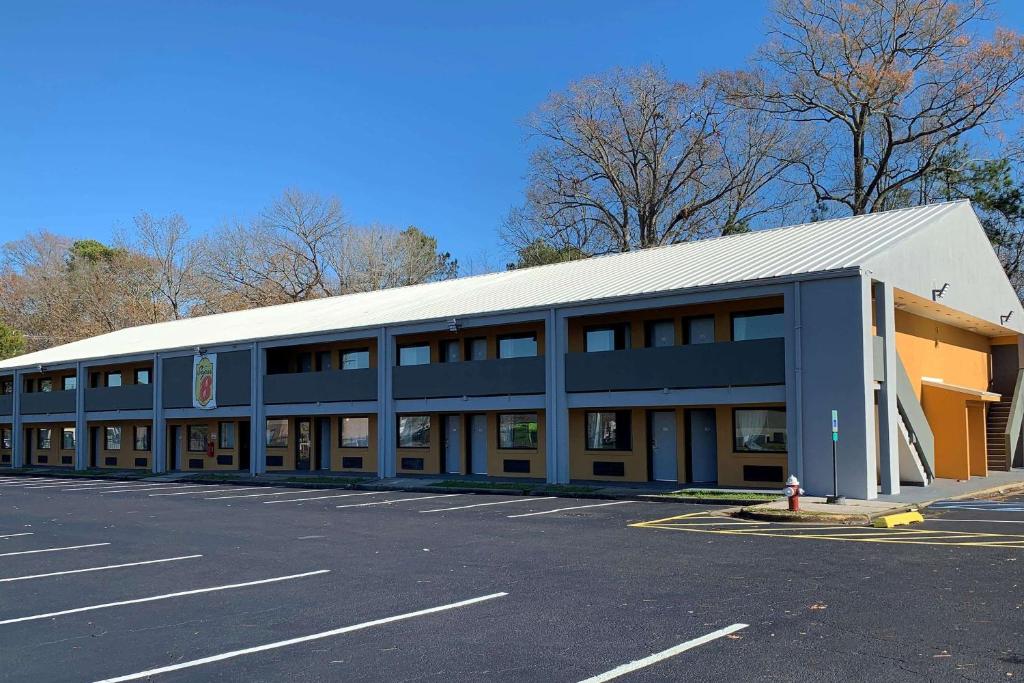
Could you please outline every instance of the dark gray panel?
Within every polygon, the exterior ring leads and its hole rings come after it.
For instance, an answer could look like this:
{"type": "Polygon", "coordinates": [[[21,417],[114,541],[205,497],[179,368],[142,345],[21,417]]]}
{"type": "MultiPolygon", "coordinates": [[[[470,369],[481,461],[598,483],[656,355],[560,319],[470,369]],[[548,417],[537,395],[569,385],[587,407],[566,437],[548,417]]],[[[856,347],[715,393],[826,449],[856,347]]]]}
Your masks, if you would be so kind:
{"type": "Polygon", "coordinates": [[[371,401],[377,399],[377,369],[366,369],[280,374],[267,375],[264,379],[264,399],[266,404],[281,404],[356,401],[371,401]]]}
{"type": "MultiPolygon", "coordinates": [[[[217,353],[217,406],[231,406],[250,405],[251,383],[250,371],[251,353],[247,351],[217,353]]],[[[192,408],[192,374],[193,356],[163,359],[162,389],[163,405],[166,408],[192,408]]]]}
{"type": "Polygon", "coordinates": [[[151,385],[140,384],[138,385],[126,385],[119,387],[111,387],[89,388],[85,389],[85,410],[90,411],[139,410],[153,409],[153,390],[151,385]]]}
{"type": "Polygon", "coordinates": [[[1002,400],[1009,401],[1012,397],[1015,388],[1019,367],[1018,349],[1016,343],[1007,345],[995,345],[991,347],[992,363],[992,370],[991,391],[1002,394],[1002,400]]]}
{"type": "Polygon", "coordinates": [[[30,415],[35,414],[66,413],[76,413],[76,391],[55,391],[53,392],[44,392],[22,393],[20,397],[20,409],[22,414],[30,415]]]}
{"type": "Polygon", "coordinates": [[[11,415],[13,412],[13,397],[10,395],[0,395],[0,415],[11,415]]]}
{"type": "Polygon", "coordinates": [[[777,385],[785,383],[784,339],[766,339],[603,352],[566,354],[566,389],[570,392],[728,387],[733,386],[777,385]]]}
{"type": "Polygon", "coordinates": [[[464,396],[490,396],[545,393],[545,362],[543,356],[522,358],[498,359],[412,366],[395,367],[393,377],[393,394],[396,399],[457,397],[464,396]]]}

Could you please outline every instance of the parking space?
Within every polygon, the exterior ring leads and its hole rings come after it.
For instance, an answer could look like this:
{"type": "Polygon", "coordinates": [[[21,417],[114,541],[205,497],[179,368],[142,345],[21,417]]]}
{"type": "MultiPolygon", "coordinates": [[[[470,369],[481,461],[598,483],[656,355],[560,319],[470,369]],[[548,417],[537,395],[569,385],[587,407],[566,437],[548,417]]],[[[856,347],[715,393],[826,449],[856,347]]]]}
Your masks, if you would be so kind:
{"type": "Polygon", "coordinates": [[[825,552],[755,533],[765,525],[739,526],[746,534],[668,533],[650,521],[685,518],[692,529],[718,530],[727,523],[707,506],[526,496],[450,494],[177,484],[104,487],[85,481],[38,489],[11,478],[0,480],[0,640],[4,648],[4,680],[91,681],[167,680],[543,680],[547,681],[762,680],[766,670],[777,680],[803,680],[810,669],[826,680],[868,676],[883,680],[942,679],[967,663],[978,679],[1022,673],[1020,664],[994,652],[1016,648],[1016,612],[984,593],[1000,574],[991,561],[1018,555],[1016,548],[966,548],[952,572],[959,577],[978,552],[991,554],[978,564],[972,595],[988,607],[953,599],[941,562],[954,548],[842,543],[825,552]],[[901,638],[884,638],[909,619],[919,626],[901,638]],[[884,635],[866,644],[861,634],[871,631],[884,635]]]}

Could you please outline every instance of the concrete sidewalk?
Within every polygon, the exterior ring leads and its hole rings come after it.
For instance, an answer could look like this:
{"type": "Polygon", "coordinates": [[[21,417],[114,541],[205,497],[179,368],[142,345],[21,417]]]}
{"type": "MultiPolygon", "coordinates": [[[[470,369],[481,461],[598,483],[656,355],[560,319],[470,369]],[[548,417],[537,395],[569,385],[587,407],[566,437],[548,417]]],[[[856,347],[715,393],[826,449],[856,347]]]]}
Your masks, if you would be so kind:
{"type": "Polygon", "coordinates": [[[736,516],[767,521],[850,524],[868,524],[878,517],[907,511],[915,507],[909,504],[891,501],[848,499],[842,504],[829,504],[824,497],[800,496],[800,510],[796,512],[789,511],[787,499],[746,507],[736,512],[736,516]]]}

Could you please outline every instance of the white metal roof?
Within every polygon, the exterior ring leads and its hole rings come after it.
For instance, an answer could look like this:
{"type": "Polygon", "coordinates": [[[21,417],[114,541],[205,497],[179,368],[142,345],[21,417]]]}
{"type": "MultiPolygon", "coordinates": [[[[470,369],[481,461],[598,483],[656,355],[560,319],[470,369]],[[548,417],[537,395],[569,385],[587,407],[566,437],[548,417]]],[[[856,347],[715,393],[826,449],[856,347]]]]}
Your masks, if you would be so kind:
{"type": "Polygon", "coordinates": [[[768,279],[860,267],[868,259],[954,211],[972,211],[966,202],[955,202],[785,227],[583,260],[366,293],[362,293],[134,327],[1,361],[0,369],[31,366],[300,335],[546,307],[768,279]]]}

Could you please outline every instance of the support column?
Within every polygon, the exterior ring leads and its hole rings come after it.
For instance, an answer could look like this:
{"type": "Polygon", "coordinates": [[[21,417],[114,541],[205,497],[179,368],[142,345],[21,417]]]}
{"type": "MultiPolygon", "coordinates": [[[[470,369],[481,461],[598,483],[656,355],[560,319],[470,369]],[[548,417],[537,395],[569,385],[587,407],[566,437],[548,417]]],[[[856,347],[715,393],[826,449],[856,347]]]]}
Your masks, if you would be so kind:
{"type": "Polygon", "coordinates": [[[871,499],[877,498],[876,450],[870,279],[862,274],[803,282],[801,289],[800,311],[802,323],[801,425],[803,486],[810,495],[831,495],[833,484],[831,410],[837,410],[839,426],[838,457],[838,493],[852,498],[871,499]]]}
{"type": "Polygon", "coordinates": [[[790,475],[794,475],[802,482],[804,481],[803,464],[803,441],[801,437],[802,423],[802,344],[801,282],[795,282],[784,292],[784,313],[786,332],[785,340],[787,443],[788,452],[787,459],[787,468],[790,475]]]}
{"type": "Polygon", "coordinates": [[[397,423],[393,395],[394,339],[388,328],[383,327],[378,331],[377,342],[378,346],[377,361],[377,398],[378,411],[377,415],[378,437],[378,478],[387,478],[396,476],[396,453],[397,423]]]}
{"type": "Polygon", "coordinates": [[[171,471],[167,459],[167,426],[164,418],[162,393],[163,377],[163,363],[159,354],[154,354],[153,363],[153,413],[152,432],[153,466],[153,473],[165,473],[171,471]]]}
{"type": "Polygon", "coordinates": [[[13,469],[24,467],[24,445],[25,441],[21,414],[20,397],[23,390],[24,379],[21,371],[15,370],[13,379],[14,383],[14,389],[12,397],[12,456],[11,463],[13,469]]]}
{"type": "Polygon", "coordinates": [[[256,475],[266,473],[266,418],[264,396],[264,382],[266,359],[266,354],[264,349],[257,341],[251,345],[250,375],[250,475],[256,475]]]}
{"type": "Polygon", "coordinates": [[[76,410],[75,433],[75,470],[86,470],[89,466],[89,443],[85,403],[85,391],[87,386],[87,370],[80,361],[76,367],[76,410]]]}
{"type": "Polygon", "coordinates": [[[569,446],[569,417],[565,387],[565,356],[567,352],[568,334],[567,319],[551,308],[546,319],[545,339],[546,371],[546,385],[545,405],[546,411],[547,483],[568,483],[570,479],[569,446]]]}
{"type": "Polygon", "coordinates": [[[879,467],[881,475],[881,493],[887,495],[900,493],[900,483],[897,398],[897,360],[895,322],[895,307],[893,288],[890,283],[876,281],[872,284],[877,335],[883,339],[883,350],[884,378],[878,393],[877,412],[879,439],[879,467]]]}

